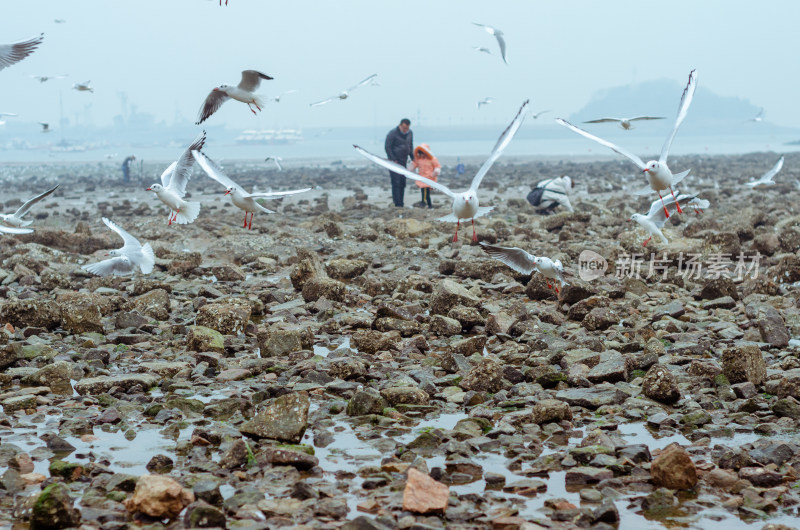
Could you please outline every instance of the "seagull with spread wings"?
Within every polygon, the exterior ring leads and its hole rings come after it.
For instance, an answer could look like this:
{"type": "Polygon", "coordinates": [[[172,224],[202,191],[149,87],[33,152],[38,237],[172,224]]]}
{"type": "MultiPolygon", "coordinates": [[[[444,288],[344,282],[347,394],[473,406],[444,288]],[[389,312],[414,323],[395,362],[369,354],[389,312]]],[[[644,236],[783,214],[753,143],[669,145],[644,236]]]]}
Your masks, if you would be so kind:
{"type": "MultiPolygon", "coordinates": [[[[665,215],[669,217],[666,206],[663,202],[661,191],[669,189],[674,198],[673,186],[681,181],[689,173],[689,169],[677,175],[672,173],[667,163],[670,148],[677,131],[687,114],[697,86],[697,77],[696,70],[692,70],[689,75],[689,80],[683,92],[676,121],[670,134],[664,144],[658,160],[652,160],[645,164],[638,156],[608,141],[593,135],[577,127],[562,119],[555,119],[558,123],[583,136],[601,144],[626,157],[648,176],[649,188],[635,193],[635,194],[648,193],[650,189],[657,192],[662,201],[665,215]]],[[[677,212],[682,213],[681,206],[677,204],[677,212]]]]}
{"type": "Polygon", "coordinates": [[[673,196],[667,197],[666,202],[657,200],[653,201],[647,214],[641,214],[635,213],[628,219],[637,223],[651,234],[641,245],[646,246],[653,236],[657,236],[663,244],[668,244],[668,241],[661,231],[669,215],[667,214],[666,209],[679,209],[682,202],[685,206],[689,206],[695,209],[698,214],[703,210],[708,208],[710,204],[708,200],[700,199],[694,195],[688,194],[679,194],[677,198],[673,196]]]}
{"type": "Polygon", "coordinates": [[[260,112],[264,102],[254,93],[259,87],[262,79],[267,80],[271,80],[274,78],[255,70],[244,70],[242,74],[240,83],[236,86],[222,85],[213,89],[206,98],[200,110],[198,118],[197,125],[201,124],[213,114],[229,99],[233,99],[247,104],[253,114],[257,114],[253,107],[254,105],[260,112]]]}
{"type": "Polygon", "coordinates": [[[637,116],[635,117],[625,118],[607,117],[599,119],[587,121],[583,122],[592,124],[599,123],[619,123],[620,127],[626,130],[633,129],[632,122],[637,121],[657,120],[666,119],[663,117],[641,116],[637,116]]]}
{"type": "Polygon", "coordinates": [[[161,175],[161,184],[156,183],[147,188],[146,191],[152,191],[170,210],[168,226],[175,222],[179,224],[190,224],[199,216],[200,202],[190,202],[183,199],[186,193],[186,186],[189,180],[194,162],[192,151],[203,148],[206,137],[204,130],[184,152],[179,159],[171,164],[161,175]]]}
{"type": "Polygon", "coordinates": [[[3,225],[7,227],[22,228],[31,225],[32,221],[22,219],[29,211],[33,206],[55,192],[59,185],[57,185],[52,188],[26,201],[17,211],[12,214],[0,214],[0,225],[3,225]]]}
{"type": "Polygon", "coordinates": [[[522,249],[515,247],[503,247],[482,242],[480,244],[484,251],[493,258],[507,265],[514,270],[522,274],[531,274],[535,271],[539,272],[546,278],[548,288],[554,288],[558,294],[559,288],[550,284],[550,280],[557,280],[562,287],[567,284],[563,276],[563,266],[560,260],[553,260],[547,257],[541,257],[532,255],[522,249]]]}
{"type": "Polygon", "coordinates": [[[497,41],[503,61],[507,64],[506,55],[506,44],[504,38],[504,33],[500,30],[491,26],[477,23],[472,23],[475,25],[483,28],[486,32],[495,37],[497,41]]]}
{"type": "Polygon", "coordinates": [[[460,220],[471,219],[473,228],[473,241],[478,241],[474,226],[474,218],[486,215],[494,207],[480,207],[477,192],[483,178],[508,145],[523,122],[529,101],[526,100],[510,124],[501,134],[490,155],[474,177],[469,190],[462,192],[454,192],[444,185],[417,174],[396,163],[372,154],[354,144],[356,151],[373,162],[386,168],[393,172],[401,174],[409,179],[421,182],[444,193],[453,200],[452,213],[437,220],[445,222],[458,222],[453,240],[457,242],[460,220]]]}
{"type": "Polygon", "coordinates": [[[337,99],[344,100],[348,98],[354,90],[368,84],[373,84],[377,77],[377,74],[372,74],[357,84],[341,92],[337,95],[317,102],[311,103],[310,106],[319,106],[328,103],[337,99]]]}
{"type": "Polygon", "coordinates": [[[43,41],[44,33],[39,36],[27,40],[9,44],[0,45],[0,70],[10,66],[22,60],[34,52],[43,41]]]}
{"type": "Polygon", "coordinates": [[[118,234],[123,240],[124,244],[121,248],[108,251],[106,255],[112,258],[99,262],[82,266],[82,269],[99,276],[105,276],[113,274],[121,275],[132,274],[138,267],[144,275],[152,272],[155,262],[154,253],[149,243],[141,244],[137,239],[111,220],[104,217],[102,219],[106,226],[118,234]]]}
{"type": "Polygon", "coordinates": [[[192,154],[196,161],[209,177],[226,187],[225,195],[230,195],[232,203],[237,207],[245,211],[245,215],[244,228],[252,229],[252,220],[253,214],[257,211],[262,211],[268,213],[276,213],[264,207],[257,202],[258,198],[269,199],[274,199],[306,192],[311,190],[311,188],[305,188],[296,190],[276,192],[249,193],[240,186],[224,173],[220,167],[199,150],[193,150],[192,154]],[[250,212],[250,220],[248,224],[247,217],[250,212]]]}
{"type": "Polygon", "coordinates": [[[782,169],[784,162],[784,158],[782,155],[781,157],[774,166],[757,180],[745,183],[748,186],[752,188],[761,187],[765,187],[770,186],[775,184],[773,179],[776,174],[782,169]]]}

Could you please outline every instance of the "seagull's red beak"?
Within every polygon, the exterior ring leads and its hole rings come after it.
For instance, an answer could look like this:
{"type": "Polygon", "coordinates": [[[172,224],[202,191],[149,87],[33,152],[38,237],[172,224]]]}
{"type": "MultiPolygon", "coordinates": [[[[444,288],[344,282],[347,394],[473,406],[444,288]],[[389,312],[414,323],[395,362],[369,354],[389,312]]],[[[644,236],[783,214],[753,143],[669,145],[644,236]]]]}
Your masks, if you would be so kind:
{"type": "Polygon", "coordinates": [[[644,172],[648,172],[649,170],[650,169],[646,168],[642,171],[644,172]]]}
{"type": "Polygon", "coordinates": [[[226,190],[225,194],[224,195],[226,196],[231,193],[230,190],[226,190]]]}
{"type": "Polygon", "coordinates": [[[152,191],[152,188],[148,187],[147,189],[146,187],[146,191],[152,191]]]}
{"type": "Polygon", "coordinates": [[[217,91],[220,89],[216,87],[212,89],[212,93],[213,91],[217,91]]]}
{"type": "Polygon", "coordinates": [[[110,254],[109,253],[105,253],[104,256],[110,256],[110,254]]]}

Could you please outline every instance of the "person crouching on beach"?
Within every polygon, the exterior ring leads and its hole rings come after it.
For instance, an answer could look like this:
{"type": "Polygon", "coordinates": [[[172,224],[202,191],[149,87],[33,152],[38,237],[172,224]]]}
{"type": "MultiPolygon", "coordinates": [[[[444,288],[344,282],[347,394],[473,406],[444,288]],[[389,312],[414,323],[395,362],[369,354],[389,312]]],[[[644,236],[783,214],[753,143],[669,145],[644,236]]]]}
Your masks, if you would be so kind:
{"type": "MultiPolygon", "coordinates": [[[[438,183],[438,177],[441,171],[441,165],[436,157],[431,153],[430,148],[427,144],[421,144],[414,149],[414,159],[411,165],[411,169],[415,171],[420,175],[438,183]]],[[[422,200],[417,206],[423,207],[433,208],[430,195],[431,188],[426,184],[419,181],[415,181],[416,185],[421,188],[422,200]]]]}
{"type": "Polygon", "coordinates": [[[536,213],[546,215],[551,213],[560,205],[567,209],[570,213],[574,211],[569,198],[569,194],[574,187],[574,183],[569,176],[558,177],[540,181],[534,189],[528,194],[527,199],[530,204],[536,208],[536,213]]]}

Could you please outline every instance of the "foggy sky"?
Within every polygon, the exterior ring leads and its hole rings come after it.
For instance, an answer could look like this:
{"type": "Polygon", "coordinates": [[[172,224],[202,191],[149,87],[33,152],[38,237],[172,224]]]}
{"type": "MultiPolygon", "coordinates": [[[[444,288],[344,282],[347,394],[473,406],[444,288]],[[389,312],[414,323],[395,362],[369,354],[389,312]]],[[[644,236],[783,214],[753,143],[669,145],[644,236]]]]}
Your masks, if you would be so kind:
{"type": "Polygon", "coordinates": [[[59,122],[59,95],[63,98],[64,118],[89,117],[95,125],[108,125],[122,110],[121,93],[142,112],[152,113],[158,121],[195,123],[200,105],[213,86],[238,83],[242,69],[258,69],[276,79],[263,82],[258,94],[272,96],[295,89],[279,103],[271,103],[255,118],[243,103],[229,101],[205,123],[236,128],[261,128],[395,125],[402,116],[427,125],[506,124],[524,99],[532,98],[532,110],[554,109],[542,118],[566,117],[587,103],[595,90],[660,78],[674,79],[684,85],[690,69],[697,68],[699,85],[721,95],[740,97],[765,108],[765,121],[787,126],[800,126],[800,106],[796,105],[798,30],[799,3],[793,0],[759,2],[722,0],[624,1],[530,0],[490,2],[473,0],[384,2],[375,0],[309,1],[231,0],[220,8],[217,0],[28,0],[8,5],[0,22],[0,43],[11,43],[45,32],[45,42],[27,59],[0,72],[0,112],[19,113],[17,120],[59,122]],[[375,72],[380,86],[362,86],[350,99],[312,108],[308,104],[334,95],[375,72]],[[472,22],[494,25],[506,34],[508,66],[501,61],[495,39],[472,22]],[[41,83],[28,75],[70,74],[68,78],[41,83]],[[91,80],[94,94],[71,90],[72,83],[91,80]],[[490,95],[497,101],[478,110],[475,103],[490,95]],[[491,48],[491,56],[472,50],[473,45],[491,48]]]}

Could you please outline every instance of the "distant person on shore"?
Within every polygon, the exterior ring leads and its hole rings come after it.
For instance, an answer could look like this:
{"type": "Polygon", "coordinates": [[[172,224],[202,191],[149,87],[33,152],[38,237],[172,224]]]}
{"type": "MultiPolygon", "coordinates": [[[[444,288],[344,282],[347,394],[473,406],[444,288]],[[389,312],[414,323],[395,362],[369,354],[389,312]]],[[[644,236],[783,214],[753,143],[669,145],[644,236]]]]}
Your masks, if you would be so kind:
{"type": "MultiPolygon", "coordinates": [[[[410,157],[413,161],[413,134],[410,128],[410,120],[404,117],[398,126],[389,131],[385,140],[385,151],[388,159],[407,168],[410,157]]],[[[395,207],[404,207],[404,194],[406,183],[406,178],[404,175],[390,171],[390,177],[391,181],[393,202],[395,207]]]]}
{"type": "Polygon", "coordinates": [[[569,176],[563,176],[563,177],[547,179],[540,181],[534,189],[528,194],[527,199],[530,204],[536,208],[536,212],[540,214],[550,214],[560,205],[567,209],[570,213],[574,211],[569,199],[569,195],[575,184],[569,176]]]}
{"type": "MultiPolygon", "coordinates": [[[[438,183],[438,177],[441,172],[441,165],[436,157],[431,153],[430,148],[427,144],[420,144],[414,151],[414,159],[411,165],[411,169],[416,171],[419,175],[438,183]]],[[[430,196],[431,187],[419,181],[415,181],[416,185],[421,188],[422,200],[416,206],[423,207],[433,208],[430,196]]]]}
{"type": "Polygon", "coordinates": [[[122,164],[123,182],[127,183],[130,182],[130,167],[131,163],[135,160],[135,156],[131,155],[126,158],[125,159],[122,164]]]}

